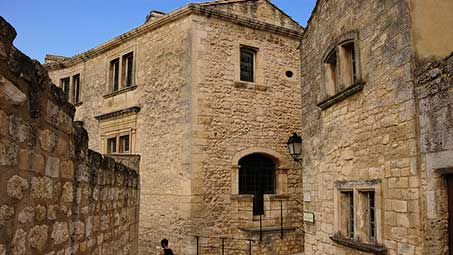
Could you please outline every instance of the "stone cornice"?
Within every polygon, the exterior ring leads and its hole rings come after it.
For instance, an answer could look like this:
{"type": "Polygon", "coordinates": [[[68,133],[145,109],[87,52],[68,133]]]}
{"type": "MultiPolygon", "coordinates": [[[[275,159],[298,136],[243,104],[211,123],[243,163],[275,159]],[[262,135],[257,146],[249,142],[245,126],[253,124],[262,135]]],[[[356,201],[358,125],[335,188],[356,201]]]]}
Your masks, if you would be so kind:
{"type": "Polygon", "coordinates": [[[135,113],[136,114],[140,111],[140,107],[132,107],[130,108],[113,112],[96,116],[95,118],[98,120],[103,120],[115,117],[122,116],[135,113]]]}
{"type": "Polygon", "coordinates": [[[114,48],[129,40],[130,40],[150,31],[154,30],[167,24],[192,14],[199,15],[221,19],[233,23],[259,30],[266,31],[276,34],[299,40],[302,38],[303,32],[298,31],[256,20],[242,16],[230,13],[224,11],[216,10],[200,4],[190,4],[166,15],[152,22],[143,25],[112,39],[92,49],[80,54],[67,58],[62,61],[51,63],[45,65],[48,70],[56,70],[69,67],[100,55],[105,52],[114,48]]]}

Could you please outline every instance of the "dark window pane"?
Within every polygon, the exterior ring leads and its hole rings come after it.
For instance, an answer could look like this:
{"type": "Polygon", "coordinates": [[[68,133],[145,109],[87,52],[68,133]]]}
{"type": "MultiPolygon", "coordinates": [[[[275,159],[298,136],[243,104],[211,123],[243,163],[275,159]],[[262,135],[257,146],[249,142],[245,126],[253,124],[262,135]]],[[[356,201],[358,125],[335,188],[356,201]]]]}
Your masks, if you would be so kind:
{"type": "Polygon", "coordinates": [[[110,64],[111,74],[111,79],[112,89],[113,91],[117,91],[119,88],[119,59],[114,59],[116,60],[112,60],[110,64]]]}
{"type": "Polygon", "coordinates": [[[76,103],[80,102],[80,75],[78,74],[73,77],[74,91],[74,103],[76,103]]]}
{"type": "Polygon", "coordinates": [[[254,82],[254,66],[255,52],[249,49],[242,48],[241,50],[240,57],[240,77],[241,81],[254,82]]]}
{"type": "Polygon", "coordinates": [[[109,138],[107,141],[107,153],[109,154],[116,153],[116,137],[112,138],[109,138]]]}
{"type": "Polygon", "coordinates": [[[121,136],[119,139],[119,151],[120,153],[124,153],[129,152],[129,135],[124,135],[126,136],[121,136]]]}
{"type": "Polygon", "coordinates": [[[375,192],[368,192],[369,210],[369,226],[370,238],[370,242],[374,242],[376,239],[376,217],[375,198],[375,192]]]}
{"type": "Polygon", "coordinates": [[[132,86],[133,80],[133,54],[131,53],[125,56],[126,69],[125,72],[125,86],[128,87],[132,86]]]}
{"type": "Polygon", "coordinates": [[[68,77],[69,78],[65,78],[61,80],[61,86],[66,96],[69,97],[70,87],[70,78],[68,77]]]}

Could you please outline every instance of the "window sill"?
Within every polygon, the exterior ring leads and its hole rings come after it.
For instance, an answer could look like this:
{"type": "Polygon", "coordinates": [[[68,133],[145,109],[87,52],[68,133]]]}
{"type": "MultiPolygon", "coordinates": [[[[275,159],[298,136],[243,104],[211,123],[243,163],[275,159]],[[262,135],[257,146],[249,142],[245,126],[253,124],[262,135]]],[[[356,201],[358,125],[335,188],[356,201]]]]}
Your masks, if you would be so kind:
{"type": "Polygon", "coordinates": [[[383,246],[374,244],[362,243],[354,240],[341,237],[337,235],[335,235],[328,238],[332,239],[331,240],[341,245],[358,250],[364,252],[366,252],[378,255],[383,255],[387,254],[387,249],[383,246]]]}
{"type": "Polygon", "coordinates": [[[260,85],[256,83],[252,82],[240,81],[235,81],[234,83],[234,87],[239,88],[249,89],[253,89],[263,91],[267,91],[268,89],[268,87],[264,85],[260,85]]]}
{"type": "Polygon", "coordinates": [[[113,97],[120,94],[135,90],[137,88],[136,84],[135,86],[125,87],[127,88],[122,88],[122,89],[117,91],[111,92],[110,93],[103,96],[104,98],[108,98],[113,97]]]}
{"type": "Polygon", "coordinates": [[[236,201],[248,201],[246,202],[251,201],[249,202],[253,201],[253,199],[254,195],[242,194],[238,194],[240,195],[233,195],[231,196],[231,200],[236,201]]]}
{"type": "Polygon", "coordinates": [[[321,108],[322,110],[326,110],[327,109],[333,105],[342,101],[355,94],[360,91],[362,91],[365,84],[365,82],[361,81],[359,81],[342,91],[335,95],[328,98],[317,104],[317,106],[321,108]]]}

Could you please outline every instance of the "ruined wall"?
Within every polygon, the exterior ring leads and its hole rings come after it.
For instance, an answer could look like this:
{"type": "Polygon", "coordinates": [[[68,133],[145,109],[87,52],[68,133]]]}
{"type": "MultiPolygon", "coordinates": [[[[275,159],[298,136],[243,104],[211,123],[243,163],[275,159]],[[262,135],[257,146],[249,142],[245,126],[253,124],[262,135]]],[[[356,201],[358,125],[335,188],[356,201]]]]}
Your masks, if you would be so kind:
{"type": "Polygon", "coordinates": [[[16,35],[14,30],[2,17],[0,19],[0,191],[0,254],[137,254],[137,245],[139,202],[139,177],[136,171],[117,163],[113,160],[88,149],[88,136],[80,123],[73,124],[74,107],[66,101],[62,91],[51,83],[46,71],[37,61],[33,61],[12,46],[12,42],[16,35]]]}
{"type": "Polygon", "coordinates": [[[421,176],[422,182],[423,192],[426,198],[424,206],[426,209],[422,215],[426,220],[424,226],[426,234],[426,241],[425,254],[448,254],[448,197],[446,180],[445,175],[453,174],[453,55],[451,55],[444,60],[429,63],[419,67],[416,72],[416,85],[415,89],[418,101],[420,135],[419,139],[421,156],[421,162],[425,170],[421,176]]]}
{"type": "Polygon", "coordinates": [[[385,246],[390,254],[422,254],[423,243],[419,183],[420,168],[417,163],[416,112],[413,90],[413,62],[414,56],[411,39],[408,1],[357,1],[353,0],[337,1],[320,0],[305,32],[302,43],[302,119],[304,192],[306,199],[304,206],[306,212],[314,212],[316,220],[314,224],[305,223],[305,255],[338,254],[365,254],[351,245],[346,246],[329,239],[339,231],[336,221],[338,204],[334,202],[338,194],[335,186],[341,182],[355,181],[363,184],[363,181],[377,180],[380,189],[376,201],[381,211],[377,214],[378,228],[378,243],[385,246]],[[323,111],[316,105],[326,99],[323,65],[324,57],[335,43],[342,43],[342,36],[351,32],[356,33],[356,47],[361,78],[364,83],[363,89],[337,101],[323,111]]]}
{"type": "MultiPolygon", "coordinates": [[[[263,241],[253,243],[253,254],[295,254],[303,251],[302,222],[302,206],[293,200],[302,201],[302,177],[299,164],[293,162],[287,151],[286,142],[292,133],[300,129],[300,93],[299,82],[300,72],[299,39],[257,30],[213,18],[194,15],[193,20],[193,104],[192,128],[193,142],[192,166],[194,178],[192,182],[193,193],[201,195],[194,197],[193,209],[194,233],[204,236],[224,236],[259,240],[259,234],[246,229],[260,227],[257,217],[253,218],[251,196],[238,196],[238,159],[253,153],[258,153],[272,158],[277,164],[277,175],[286,177],[277,178],[276,195],[265,196],[265,204],[264,227],[278,227],[280,215],[280,200],[284,201],[285,227],[291,228],[281,241],[279,231],[265,232],[263,241]],[[254,83],[241,82],[239,76],[240,45],[256,48],[256,79],[254,83]],[[287,78],[284,73],[289,70],[294,72],[293,78],[287,78]]],[[[228,247],[247,250],[242,241],[235,245],[228,243],[228,247]]],[[[267,19],[278,19],[279,17],[268,15],[267,19]]],[[[238,251],[229,254],[243,254],[238,251]]]]}

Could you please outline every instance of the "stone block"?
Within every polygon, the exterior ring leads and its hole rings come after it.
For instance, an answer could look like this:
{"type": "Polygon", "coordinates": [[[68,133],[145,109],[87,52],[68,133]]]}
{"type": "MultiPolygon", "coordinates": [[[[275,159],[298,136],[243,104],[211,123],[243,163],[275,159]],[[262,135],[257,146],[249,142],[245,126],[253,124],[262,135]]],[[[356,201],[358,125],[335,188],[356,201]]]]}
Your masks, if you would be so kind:
{"type": "Polygon", "coordinates": [[[14,143],[4,140],[0,140],[0,166],[13,166],[17,165],[17,161],[18,155],[17,157],[18,150],[18,146],[14,143]]]}
{"type": "Polygon", "coordinates": [[[60,159],[50,156],[47,158],[45,174],[49,177],[57,178],[59,177],[60,167],[60,159]]]}
{"type": "Polygon", "coordinates": [[[391,204],[392,206],[392,210],[397,211],[395,212],[407,213],[408,211],[408,206],[407,201],[396,200],[392,200],[391,204]]]}
{"type": "Polygon", "coordinates": [[[15,233],[13,239],[11,243],[11,251],[12,255],[25,255],[26,253],[26,236],[27,236],[26,232],[22,229],[18,229],[15,233]]]}
{"type": "Polygon", "coordinates": [[[29,206],[27,206],[19,213],[18,218],[18,222],[22,224],[31,224],[34,222],[35,212],[33,207],[29,206]]]}
{"type": "Polygon", "coordinates": [[[30,247],[31,247],[39,251],[42,251],[48,239],[48,226],[44,225],[40,225],[42,226],[36,226],[32,228],[29,234],[29,241],[30,247]]]}
{"type": "Polygon", "coordinates": [[[72,180],[74,176],[74,166],[72,161],[68,160],[69,161],[62,161],[61,163],[60,170],[60,174],[61,178],[67,179],[71,179],[72,180]]]}
{"type": "Polygon", "coordinates": [[[7,186],[7,194],[12,198],[14,198],[21,201],[24,196],[26,191],[28,190],[29,186],[28,181],[23,178],[19,176],[15,175],[8,181],[7,186]]]}
{"type": "Polygon", "coordinates": [[[12,219],[15,214],[15,212],[14,208],[7,205],[2,205],[0,208],[0,227],[6,223],[8,221],[12,219]]]}
{"type": "Polygon", "coordinates": [[[70,182],[66,182],[63,187],[62,197],[61,198],[62,202],[67,203],[71,203],[73,200],[73,184],[70,182]]]}
{"type": "Polygon", "coordinates": [[[56,141],[56,135],[49,130],[47,128],[46,130],[40,131],[39,134],[39,138],[40,144],[42,149],[47,152],[51,152],[54,150],[56,141]]]}
{"type": "Polygon", "coordinates": [[[37,221],[44,221],[46,219],[47,211],[45,206],[39,205],[37,207],[36,205],[35,212],[35,217],[37,221]]]}
{"type": "Polygon", "coordinates": [[[45,160],[43,156],[42,155],[37,153],[33,153],[32,158],[32,163],[31,167],[32,171],[36,172],[37,173],[44,173],[45,164],[45,160]]]}
{"type": "Polygon", "coordinates": [[[0,245],[0,255],[6,255],[6,250],[5,245],[1,244],[0,245]]]}
{"type": "Polygon", "coordinates": [[[31,186],[32,186],[31,191],[32,198],[36,200],[47,201],[52,199],[53,189],[53,185],[52,180],[46,177],[35,177],[32,179],[31,186]]]}
{"type": "Polygon", "coordinates": [[[64,222],[56,222],[53,226],[52,228],[51,239],[55,241],[53,242],[57,245],[59,245],[64,243],[69,240],[68,224],[64,222]]]}

